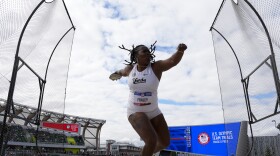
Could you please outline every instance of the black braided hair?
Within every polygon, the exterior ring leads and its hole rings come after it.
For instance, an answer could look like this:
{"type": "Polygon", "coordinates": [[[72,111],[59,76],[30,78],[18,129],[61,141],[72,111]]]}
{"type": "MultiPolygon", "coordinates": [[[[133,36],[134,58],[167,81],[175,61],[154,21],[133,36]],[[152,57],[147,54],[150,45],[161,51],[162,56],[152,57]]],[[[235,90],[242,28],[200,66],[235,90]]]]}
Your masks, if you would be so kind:
{"type": "Polygon", "coordinates": [[[130,61],[125,60],[126,63],[124,64],[129,65],[136,64],[137,62],[136,56],[139,50],[143,49],[141,48],[145,48],[149,51],[150,57],[150,59],[152,63],[155,62],[155,56],[154,54],[156,47],[155,45],[157,41],[155,41],[154,44],[153,43],[150,47],[150,50],[147,46],[143,45],[137,45],[135,48],[133,44],[132,49],[127,49],[122,45],[123,46],[119,46],[119,48],[125,50],[129,51],[130,57],[130,61]]]}

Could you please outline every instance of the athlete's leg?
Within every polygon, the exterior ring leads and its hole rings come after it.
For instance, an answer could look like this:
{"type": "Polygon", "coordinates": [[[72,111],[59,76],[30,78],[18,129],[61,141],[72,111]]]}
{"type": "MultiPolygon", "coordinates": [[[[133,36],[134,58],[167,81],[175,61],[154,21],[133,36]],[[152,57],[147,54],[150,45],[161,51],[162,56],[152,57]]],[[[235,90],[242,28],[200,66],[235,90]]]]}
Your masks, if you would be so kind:
{"type": "Polygon", "coordinates": [[[130,115],[128,119],[132,126],[143,140],[145,143],[145,144],[142,150],[142,156],[152,156],[155,150],[157,142],[157,135],[149,119],[145,113],[139,112],[133,113],[135,114],[130,115]]]}
{"type": "Polygon", "coordinates": [[[167,124],[163,115],[164,114],[159,114],[159,115],[155,117],[152,119],[151,120],[151,124],[153,125],[154,129],[156,132],[158,137],[157,141],[157,145],[154,152],[158,152],[163,149],[169,146],[170,142],[170,136],[167,124]]]}

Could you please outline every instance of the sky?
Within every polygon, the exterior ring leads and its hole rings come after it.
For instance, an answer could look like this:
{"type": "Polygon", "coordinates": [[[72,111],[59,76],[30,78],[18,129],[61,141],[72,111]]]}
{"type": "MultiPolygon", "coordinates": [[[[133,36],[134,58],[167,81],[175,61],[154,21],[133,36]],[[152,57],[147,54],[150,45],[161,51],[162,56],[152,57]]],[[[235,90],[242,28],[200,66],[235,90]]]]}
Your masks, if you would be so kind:
{"type": "MultiPolygon", "coordinates": [[[[100,136],[102,145],[109,139],[132,143],[138,146],[143,146],[142,142],[128,121],[126,111],[129,91],[126,77],[114,82],[109,79],[110,74],[125,67],[125,60],[129,60],[128,52],[119,48],[122,44],[129,49],[134,45],[144,44],[149,47],[156,41],[155,61],[169,58],[176,50],[177,45],[184,42],[188,47],[180,63],[171,69],[163,73],[158,90],[159,106],[166,119],[168,126],[181,126],[204,125],[243,121],[248,120],[243,88],[240,78],[239,69],[231,49],[216,31],[209,32],[209,30],[223,0],[213,0],[209,1],[201,0],[136,0],[132,1],[124,0],[66,0],[65,2],[75,27],[74,37],[72,42],[73,30],[68,34],[57,48],[51,60],[51,64],[48,69],[47,81],[44,96],[42,109],[75,116],[106,120],[106,122],[102,127],[100,136]],[[70,64],[68,62],[69,51],[71,51],[70,64]]],[[[262,61],[270,55],[269,47],[266,36],[256,17],[249,13],[244,1],[240,1],[237,5],[229,0],[225,4],[215,26],[232,44],[242,66],[242,74],[247,77],[262,61]]],[[[55,7],[48,3],[37,12],[36,17],[31,20],[23,37],[19,56],[25,60],[38,74],[45,77],[45,69],[54,45],[71,25],[63,6],[55,7]],[[56,20],[60,20],[58,25],[56,20]]],[[[2,5],[7,8],[0,17],[0,21],[4,21],[3,29],[0,33],[0,69],[0,96],[7,97],[12,71],[14,56],[24,19],[29,16],[36,3],[27,3],[22,1],[22,8],[13,6],[18,5],[18,1],[6,1],[2,5]]],[[[250,83],[248,87],[252,110],[258,119],[274,112],[276,100],[276,93],[271,69],[265,64],[250,75],[250,83]]],[[[18,72],[13,101],[37,108],[39,93],[38,78],[24,65],[18,72]]],[[[268,27],[271,32],[274,45],[279,45],[277,38],[279,33],[277,27],[279,23],[277,11],[264,11],[263,5],[256,5],[265,19],[268,27]]],[[[273,120],[279,123],[279,115],[266,119],[253,125],[254,135],[275,135],[279,133],[273,120]]],[[[280,68],[279,59],[280,50],[279,46],[274,46],[275,48],[278,69],[280,68]]]]}
{"type": "Polygon", "coordinates": [[[101,143],[103,143],[108,139],[113,139],[117,141],[125,141],[139,145],[141,144],[140,139],[127,120],[126,111],[128,95],[127,77],[117,81],[112,81],[108,78],[111,73],[124,67],[125,60],[129,59],[128,52],[117,48],[122,45],[129,48],[133,45],[143,44],[149,46],[156,41],[156,60],[166,59],[174,53],[179,43],[185,43],[188,47],[180,63],[176,66],[168,71],[164,72],[158,89],[159,102],[159,106],[164,115],[169,126],[193,125],[223,123],[223,116],[216,64],[211,33],[209,30],[222,1],[218,0],[204,1],[206,0],[176,0],[172,1],[164,0],[137,0],[133,1],[121,0],[116,1],[106,0],[67,0],[66,3],[71,17],[76,28],[71,56],[67,86],[65,113],[79,116],[107,120],[101,131],[101,143]]]}
{"type": "MultiPolygon", "coordinates": [[[[248,121],[247,111],[243,88],[240,78],[240,72],[235,57],[230,48],[217,32],[209,30],[223,0],[136,0],[132,1],[124,0],[64,0],[76,29],[72,40],[73,31],[69,32],[55,50],[54,56],[48,69],[42,109],[75,116],[106,120],[106,122],[102,127],[100,137],[101,144],[105,143],[107,139],[132,143],[138,146],[143,146],[142,142],[128,121],[126,111],[129,91],[126,77],[114,82],[109,79],[110,74],[125,67],[125,60],[129,60],[128,52],[119,48],[122,44],[129,49],[134,45],[144,44],[148,47],[156,41],[155,61],[169,58],[176,50],[177,45],[184,42],[188,47],[180,63],[171,69],[163,73],[158,90],[159,106],[169,126],[181,126],[204,125],[233,122],[248,121]],[[70,64],[68,65],[69,50],[71,51],[70,64]]],[[[258,20],[247,6],[244,1],[238,1],[238,5],[228,0],[223,7],[219,17],[215,24],[215,28],[223,34],[233,47],[241,65],[243,77],[250,76],[250,81],[248,88],[252,111],[257,119],[269,115],[275,111],[276,97],[275,85],[271,68],[265,64],[255,71],[258,65],[271,54],[266,34],[258,20]]],[[[48,3],[37,12],[28,25],[22,39],[19,56],[41,77],[45,77],[46,67],[53,48],[64,33],[72,26],[62,5],[54,8],[55,3],[48,3]]],[[[0,34],[0,99],[5,98],[8,94],[14,59],[20,33],[23,25],[36,5],[35,1],[8,1],[3,1],[0,19],[2,22],[0,34]]],[[[17,73],[17,78],[13,100],[18,103],[37,108],[40,89],[37,76],[26,66],[21,66],[17,73]]],[[[269,30],[274,47],[277,68],[280,69],[279,26],[279,10],[275,4],[262,1],[254,1],[269,30]],[[270,9],[263,9],[263,7],[270,7],[270,9]]],[[[252,125],[255,136],[275,135],[279,134],[279,130],[275,128],[279,120],[279,114],[252,125]]]]}

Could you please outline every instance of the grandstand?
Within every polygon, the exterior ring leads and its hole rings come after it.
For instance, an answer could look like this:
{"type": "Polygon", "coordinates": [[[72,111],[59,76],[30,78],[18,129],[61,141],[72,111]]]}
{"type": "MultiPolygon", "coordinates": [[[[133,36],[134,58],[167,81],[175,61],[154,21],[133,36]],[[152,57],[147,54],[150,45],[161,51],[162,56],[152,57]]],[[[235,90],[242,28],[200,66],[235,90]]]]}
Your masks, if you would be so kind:
{"type": "MultiPolygon", "coordinates": [[[[105,120],[86,118],[44,110],[41,111],[40,118],[40,123],[45,122],[56,124],[66,125],[69,124],[69,125],[74,124],[79,125],[77,132],[68,131],[45,127],[42,124],[37,126],[35,117],[37,116],[37,108],[32,107],[16,103],[14,103],[14,114],[9,115],[7,119],[8,140],[6,148],[6,152],[33,152],[39,150],[43,153],[68,153],[77,154],[83,152],[89,153],[90,152],[98,152],[100,145],[100,135],[101,127],[105,124],[105,120]]],[[[6,104],[6,100],[0,98],[0,120],[2,121],[6,104]]],[[[0,123],[1,129],[2,132],[2,123],[0,123]]]]}

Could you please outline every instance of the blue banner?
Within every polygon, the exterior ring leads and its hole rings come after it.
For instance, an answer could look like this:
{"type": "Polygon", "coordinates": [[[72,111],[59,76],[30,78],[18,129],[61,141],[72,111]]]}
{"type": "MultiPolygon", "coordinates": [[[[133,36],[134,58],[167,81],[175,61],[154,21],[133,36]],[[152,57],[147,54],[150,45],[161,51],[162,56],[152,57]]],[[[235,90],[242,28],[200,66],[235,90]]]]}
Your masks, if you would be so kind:
{"type": "Polygon", "coordinates": [[[169,147],[166,149],[172,150],[188,152],[202,154],[220,156],[235,156],[238,142],[238,138],[240,129],[240,122],[237,123],[221,124],[210,125],[188,126],[183,126],[169,127],[170,134],[171,138],[171,142],[169,147]]]}

